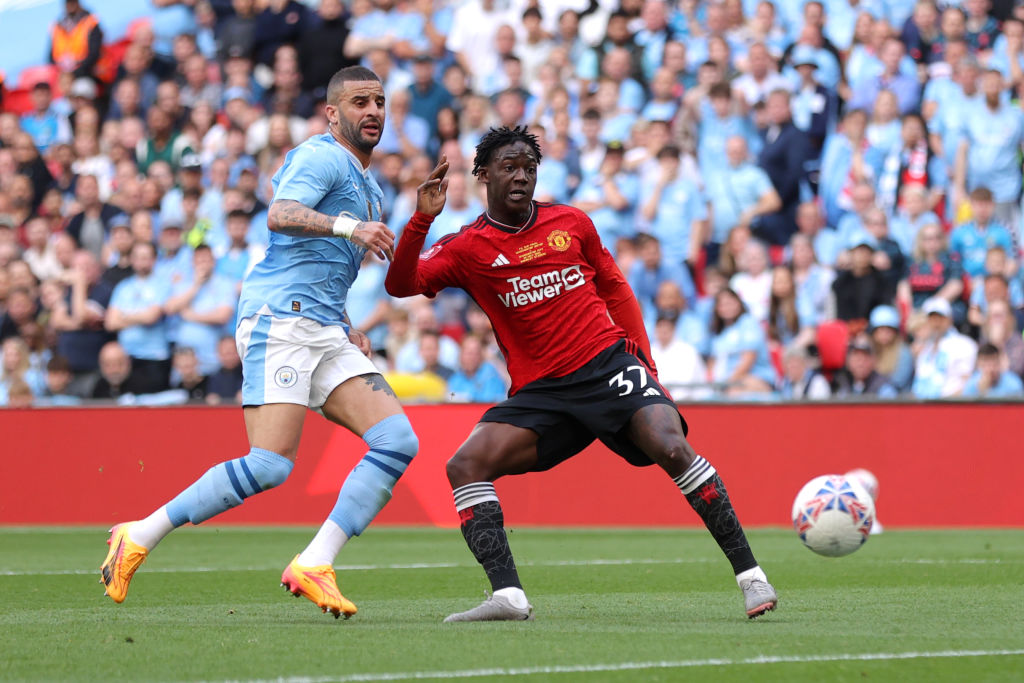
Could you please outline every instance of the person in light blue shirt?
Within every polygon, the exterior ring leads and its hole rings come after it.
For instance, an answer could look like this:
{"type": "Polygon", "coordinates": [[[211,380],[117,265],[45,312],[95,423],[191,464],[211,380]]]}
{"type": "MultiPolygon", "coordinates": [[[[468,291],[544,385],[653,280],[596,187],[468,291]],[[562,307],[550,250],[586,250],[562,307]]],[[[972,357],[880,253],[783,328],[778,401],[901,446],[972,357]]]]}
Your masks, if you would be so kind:
{"type": "Polygon", "coordinates": [[[482,340],[474,334],[468,334],[462,339],[458,369],[448,378],[447,387],[449,400],[457,402],[494,403],[504,400],[507,395],[507,387],[504,379],[493,364],[484,360],[484,345],[482,340]]]}
{"type": "Polygon", "coordinates": [[[687,302],[687,307],[695,306],[697,294],[696,288],[689,270],[681,261],[669,261],[664,258],[660,242],[657,237],[642,232],[635,240],[637,257],[626,273],[628,282],[642,308],[646,305],[653,304],[661,284],[666,281],[674,282],[687,302]]]}
{"type": "Polygon", "coordinates": [[[621,143],[611,143],[606,146],[604,159],[598,172],[582,180],[572,199],[572,205],[586,212],[591,218],[604,245],[614,253],[617,239],[632,239],[635,235],[634,215],[639,197],[639,180],[635,173],[623,169],[624,148],[621,143]]]}
{"type": "Polygon", "coordinates": [[[950,251],[958,255],[964,270],[971,278],[984,274],[986,256],[989,249],[997,246],[1002,247],[1007,254],[1014,254],[1012,236],[1008,229],[993,220],[995,209],[992,192],[988,188],[978,187],[971,192],[970,197],[973,220],[955,227],[950,236],[950,251]]]}
{"type": "MultiPolygon", "coordinates": [[[[199,524],[261,492],[283,483],[291,472],[307,411],[310,407],[364,439],[371,449],[348,474],[333,511],[310,543],[285,569],[280,581],[293,595],[302,595],[335,617],[354,614],[358,609],[338,591],[332,563],[349,538],[361,534],[391,496],[394,485],[418,451],[418,440],[395,394],[365,354],[370,348],[365,336],[349,328],[345,310],[347,294],[367,250],[387,259],[393,255],[394,236],[381,221],[382,193],[369,170],[372,153],[380,138],[385,118],[385,91],[378,76],[364,67],[348,67],[337,72],[328,82],[325,111],[329,132],[312,137],[290,151],[272,181],[275,194],[268,213],[270,243],[266,257],[246,276],[241,297],[236,342],[243,365],[242,399],[250,448],[248,455],[215,465],[176,497],[142,520],[115,525],[103,571],[109,596],[123,602],[133,571],[165,535],[188,522],[199,524]],[[139,560],[129,566],[125,553],[139,560]]],[[[442,177],[447,168],[442,164],[433,175],[433,184],[443,195],[442,177]]]]}
{"type": "Polygon", "coordinates": [[[41,81],[35,84],[31,90],[32,110],[22,115],[20,122],[21,129],[30,135],[40,154],[45,155],[51,146],[70,142],[72,138],[72,132],[67,117],[57,112],[52,106],[52,89],[49,83],[41,81]]]}
{"type": "Polygon", "coordinates": [[[997,71],[989,70],[982,76],[981,87],[983,99],[973,105],[965,119],[959,144],[956,173],[958,189],[969,191],[983,186],[991,190],[995,203],[1006,206],[1007,211],[1000,210],[998,215],[1006,221],[1019,216],[1018,203],[1022,188],[1021,151],[1024,146],[1024,116],[1019,108],[1001,100],[1003,85],[1002,77],[997,71]]]}
{"type": "Polygon", "coordinates": [[[699,166],[707,174],[722,166],[722,160],[726,158],[726,141],[732,137],[742,137],[746,142],[749,151],[753,144],[761,144],[749,119],[736,113],[733,92],[728,83],[722,82],[713,84],[708,92],[708,106],[699,107],[700,120],[698,124],[697,145],[697,157],[699,166]]]}
{"type": "Polygon", "coordinates": [[[709,261],[714,260],[721,245],[725,243],[731,230],[738,225],[748,225],[760,216],[771,213],[781,208],[781,201],[768,176],[763,170],[748,160],[746,139],[737,136],[728,139],[726,143],[727,164],[717,171],[706,173],[706,183],[705,192],[711,209],[710,220],[711,224],[710,239],[714,253],[708,255],[709,261]]]}
{"type": "Polygon", "coordinates": [[[134,274],[115,287],[106,314],[105,326],[107,330],[118,334],[118,341],[132,360],[133,371],[144,381],[139,393],[162,391],[167,388],[170,366],[170,345],[163,307],[170,293],[169,281],[155,273],[156,252],[153,244],[144,242],[136,242],[131,251],[131,264],[134,274]]]}
{"type": "Polygon", "coordinates": [[[1005,398],[1019,398],[1024,397],[1024,383],[1019,376],[1008,369],[1004,369],[1002,355],[998,347],[990,343],[985,343],[978,349],[977,358],[977,368],[967,381],[962,392],[963,398],[986,398],[990,399],[1005,398]]]}
{"type": "Polygon", "coordinates": [[[709,365],[712,382],[722,387],[723,393],[728,396],[741,396],[772,393],[777,380],[776,371],[770,360],[766,336],[760,324],[747,312],[741,298],[732,289],[723,289],[716,297],[711,329],[712,335],[709,365]]]}
{"type": "Polygon", "coordinates": [[[215,372],[220,365],[217,350],[217,345],[227,323],[234,320],[236,296],[235,285],[230,279],[215,273],[215,259],[209,246],[199,245],[193,252],[193,281],[183,282],[174,287],[164,306],[165,314],[180,316],[181,320],[176,335],[176,346],[192,348],[196,356],[201,374],[209,375],[215,372]]]}
{"type": "Polygon", "coordinates": [[[645,192],[640,201],[640,211],[644,220],[649,223],[649,232],[660,241],[662,255],[666,263],[678,266],[684,262],[697,263],[706,228],[708,215],[706,199],[696,184],[691,180],[680,175],[681,151],[676,145],[668,144],[656,154],[661,171],[655,184],[645,192]]]}

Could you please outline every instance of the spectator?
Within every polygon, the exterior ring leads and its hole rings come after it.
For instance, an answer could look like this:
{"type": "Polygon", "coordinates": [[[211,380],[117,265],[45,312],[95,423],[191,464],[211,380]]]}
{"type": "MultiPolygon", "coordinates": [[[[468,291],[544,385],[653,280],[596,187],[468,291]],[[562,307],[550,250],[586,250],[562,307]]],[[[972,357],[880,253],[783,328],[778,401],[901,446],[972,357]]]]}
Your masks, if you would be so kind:
{"type": "Polygon", "coordinates": [[[980,344],[990,343],[996,346],[1004,356],[1011,371],[1018,375],[1024,375],[1024,342],[1017,322],[1014,317],[1013,312],[1008,302],[1004,300],[996,300],[991,302],[981,324],[980,335],[980,344]]]}
{"type": "Polygon", "coordinates": [[[790,96],[787,90],[778,89],[771,92],[767,98],[766,108],[769,124],[763,135],[765,143],[758,158],[758,164],[769,177],[781,201],[781,207],[775,212],[765,215],[751,226],[754,234],[770,244],[783,245],[787,243],[790,236],[796,229],[794,220],[796,208],[799,202],[801,184],[805,178],[805,163],[809,155],[807,135],[793,125],[790,109],[790,96]]]}
{"type": "Polygon", "coordinates": [[[480,338],[472,334],[466,334],[463,339],[460,348],[458,368],[448,379],[447,387],[449,394],[449,400],[456,402],[493,403],[503,400],[507,394],[507,386],[497,369],[489,362],[484,360],[484,345],[480,338]]]}
{"type": "Polygon", "coordinates": [[[0,404],[7,404],[7,399],[12,388],[16,382],[24,382],[28,387],[32,396],[41,396],[45,391],[45,375],[36,368],[31,367],[29,349],[25,341],[18,337],[11,337],[4,340],[0,349],[0,391],[0,404]]]}
{"type": "Polygon", "coordinates": [[[755,319],[748,314],[740,297],[731,289],[725,289],[716,294],[711,329],[713,335],[708,363],[711,380],[725,395],[733,397],[771,393],[776,381],[776,373],[770,361],[764,333],[755,319]]]}
{"type": "Polygon", "coordinates": [[[668,315],[657,318],[651,340],[652,358],[658,369],[658,380],[669,392],[676,401],[685,400],[698,400],[710,397],[711,393],[707,383],[707,368],[701,356],[693,345],[676,335],[676,320],[668,315]]]}
{"type": "Polygon", "coordinates": [[[446,235],[458,232],[464,226],[470,225],[484,209],[478,198],[471,192],[470,181],[465,173],[449,173],[447,195],[444,212],[436,218],[432,224],[425,243],[427,248],[446,235]]]}
{"type": "Polygon", "coordinates": [[[450,107],[453,102],[452,96],[443,85],[437,82],[435,78],[436,63],[429,55],[420,55],[413,60],[413,82],[408,89],[410,97],[409,110],[410,114],[427,123],[430,138],[437,136],[438,132],[437,122],[439,113],[443,108],[450,107]]]}
{"type": "Polygon", "coordinates": [[[199,102],[204,102],[213,107],[219,108],[222,100],[222,87],[219,83],[211,82],[208,76],[210,67],[205,57],[200,54],[192,54],[183,65],[183,71],[185,84],[180,93],[180,103],[189,109],[193,109],[199,102]]]}
{"type": "Polygon", "coordinates": [[[918,233],[923,226],[929,224],[940,224],[940,218],[928,207],[931,199],[926,186],[915,183],[903,185],[900,191],[900,200],[895,213],[889,224],[891,236],[896,240],[904,254],[912,254],[918,233]]]}
{"type": "Polygon", "coordinates": [[[430,124],[425,120],[411,113],[411,96],[409,90],[404,89],[392,93],[389,98],[389,110],[377,149],[382,153],[398,152],[407,158],[424,153],[430,138],[430,124]]]}
{"type": "Polygon", "coordinates": [[[881,72],[874,76],[869,76],[858,82],[851,78],[854,95],[849,104],[853,108],[860,108],[868,110],[875,104],[878,94],[883,91],[890,91],[897,97],[899,114],[904,114],[917,111],[919,107],[920,93],[920,85],[916,78],[902,72],[902,63],[905,56],[905,48],[898,38],[890,37],[884,41],[878,54],[881,65],[881,72]]]}
{"type": "Polygon", "coordinates": [[[829,254],[837,251],[835,231],[820,227],[820,212],[816,205],[809,202],[798,208],[797,223],[801,230],[790,239],[790,263],[796,288],[798,310],[808,317],[805,324],[815,326],[834,316],[831,292],[831,285],[835,278],[835,272],[818,254],[819,250],[829,254]],[[811,226],[819,226],[813,242],[810,235],[814,234],[811,226]]]}
{"type": "Polygon", "coordinates": [[[879,152],[872,148],[867,138],[868,117],[864,110],[854,109],[846,112],[837,131],[827,136],[820,161],[820,178],[818,190],[822,201],[825,220],[828,225],[839,230],[841,218],[852,210],[856,211],[854,195],[856,187],[865,184],[870,188],[870,183],[876,176],[876,166],[880,168],[879,152]]]}
{"type": "MultiPolygon", "coordinates": [[[[36,292],[36,287],[32,278],[33,287],[27,287],[25,282],[16,283],[15,264],[20,264],[24,267],[24,262],[19,261],[11,264],[8,268],[11,278],[11,288],[6,301],[6,310],[0,318],[0,341],[19,336],[27,325],[36,322],[39,311],[36,292]]],[[[28,270],[26,265],[23,269],[28,270]]],[[[30,270],[28,274],[31,277],[30,270]]]]}
{"type": "Polygon", "coordinates": [[[963,271],[958,257],[948,250],[945,242],[946,236],[938,223],[923,225],[917,235],[916,242],[908,269],[907,277],[901,281],[898,290],[898,299],[904,306],[919,311],[927,299],[939,296],[952,304],[955,318],[963,319],[967,309],[961,299],[964,283],[962,277],[963,271]]]}
{"type": "Polygon", "coordinates": [[[785,349],[782,362],[783,373],[779,387],[780,396],[784,399],[791,400],[819,400],[828,399],[831,395],[831,389],[828,382],[817,368],[817,359],[810,354],[807,346],[801,345],[793,345],[785,349]]]}
{"type": "Polygon", "coordinates": [[[910,391],[914,370],[914,360],[913,355],[900,330],[900,315],[893,306],[880,306],[872,310],[869,320],[869,332],[875,353],[877,371],[888,378],[898,393],[910,391]]]}
{"type": "Polygon", "coordinates": [[[740,95],[745,105],[749,108],[760,102],[767,102],[770,94],[777,91],[789,91],[790,83],[785,77],[778,73],[775,67],[775,62],[764,44],[756,43],[750,47],[747,57],[747,69],[745,73],[733,81],[732,86],[740,95]]]}
{"type": "Polygon", "coordinates": [[[111,220],[109,240],[105,247],[100,264],[109,264],[108,268],[102,271],[102,279],[110,285],[111,289],[121,281],[131,276],[130,253],[135,240],[132,223],[137,223],[146,225],[151,236],[152,231],[150,214],[145,211],[138,211],[130,218],[124,214],[118,214],[111,220]]]}
{"type": "Polygon", "coordinates": [[[593,222],[602,241],[609,250],[614,252],[617,241],[621,239],[629,240],[635,236],[634,213],[639,195],[639,182],[636,175],[624,169],[624,145],[617,141],[606,144],[604,159],[597,174],[583,179],[572,200],[572,205],[587,213],[593,222]]]}
{"type": "Polygon", "coordinates": [[[96,17],[81,6],[79,0],[65,0],[64,5],[65,12],[53,26],[50,36],[49,62],[57,66],[61,72],[69,73],[75,78],[98,78],[103,40],[103,32],[96,17]]]}
{"type": "Polygon", "coordinates": [[[885,275],[894,292],[899,281],[906,277],[907,261],[897,242],[889,235],[887,216],[880,208],[873,208],[866,212],[864,218],[864,226],[877,242],[877,248],[873,258],[873,263],[878,271],[885,275]]]}
{"type": "MultiPolygon", "coordinates": [[[[416,307],[412,314],[413,327],[394,359],[394,369],[399,372],[410,373],[418,373],[424,370],[424,361],[419,352],[419,337],[423,332],[440,330],[437,314],[434,309],[429,303],[424,302],[416,307]]],[[[441,335],[439,359],[440,363],[448,367],[456,367],[459,361],[459,344],[447,335],[441,335]]]]}
{"type": "Polygon", "coordinates": [[[975,365],[977,345],[974,341],[957,331],[953,326],[952,310],[948,300],[933,297],[924,304],[923,311],[928,317],[919,339],[915,340],[915,373],[912,389],[914,396],[919,399],[956,397],[961,395],[975,365]]]}
{"type": "Polygon", "coordinates": [[[453,376],[455,370],[441,363],[440,359],[441,339],[441,333],[435,330],[425,330],[420,334],[419,343],[419,353],[424,365],[422,372],[431,373],[437,376],[446,382],[453,376]]]}
{"type": "Polygon", "coordinates": [[[1015,229],[1020,220],[1019,199],[1022,186],[1022,172],[1019,158],[1024,142],[1024,120],[1019,109],[1003,99],[1003,83],[1001,73],[988,69],[981,78],[981,97],[970,106],[962,125],[962,135],[957,152],[954,182],[954,201],[957,205],[969,191],[974,211],[974,190],[984,188],[991,192],[991,201],[995,201],[994,216],[998,222],[1015,229]]]}
{"type": "Polygon", "coordinates": [[[973,325],[979,325],[987,310],[988,302],[997,298],[1008,301],[1013,310],[1024,308],[1024,289],[1020,280],[1016,261],[1010,258],[1001,246],[990,247],[986,254],[984,275],[971,280],[968,318],[973,325]]]}
{"type": "Polygon", "coordinates": [[[971,191],[970,197],[972,221],[957,226],[950,234],[950,251],[958,256],[967,275],[973,278],[984,273],[985,260],[988,249],[994,246],[1000,246],[1008,253],[1014,253],[1013,239],[1009,230],[994,219],[995,208],[994,195],[988,188],[978,187],[971,191]]]}
{"type": "Polygon", "coordinates": [[[850,267],[839,271],[832,286],[836,299],[836,315],[839,320],[850,321],[865,321],[876,306],[892,304],[895,296],[895,288],[887,276],[874,266],[874,257],[878,246],[876,238],[865,230],[854,234],[848,245],[850,253],[850,267]]]}
{"type": "Polygon", "coordinates": [[[70,387],[73,377],[68,360],[60,356],[54,356],[47,362],[45,381],[46,386],[44,392],[34,404],[38,405],[59,406],[68,406],[79,405],[82,401],[81,397],[72,393],[70,387]]]}
{"type": "Polygon", "coordinates": [[[809,300],[801,296],[796,288],[792,268],[785,265],[774,266],[771,272],[771,285],[767,324],[768,337],[771,342],[782,347],[797,346],[806,346],[813,342],[815,333],[814,312],[808,309],[809,300]]]}
{"type": "MultiPolygon", "coordinates": [[[[200,245],[192,252],[193,266],[193,280],[178,283],[163,304],[163,313],[167,316],[180,316],[181,321],[176,331],[175,340],[178,345],[190,349],[198,365],[198,373],[204,376],[214,373],[219,366],[217,345],[225,326],[234,320],[237,297],[237,288],[234,282],[215,273],[215,261],[211,249],[205,245],[200,245]]],[[[191,364],[190,359],[183,359],[182,363],[191,364]]]]}
{"type": "Polygon", "coordinates": [[[176,379],[171,388],[183,390],[187,395],[187,402],[192,403],[204,402],[208,393],[208,379],[202,371],[200,362],[194,350],[187,346],[180,346],[175,349],[172,358],[172,366],[176,379]]]}
{"type": "Polygon", "coordinates": [[[59,277],[63,272],[63,268],[58,260],[55,247],[56,241],[52,237],[48,223],[45,218],[38,217],[29,220],[25,226],[26,247],[21,257],[29,266],[36,278],[41,281],[59,277]]]}
{"type": "Polygon", "coordinates": [[[301,3],[294,0],[270,0],[261,4],[264,8],[256,17],[253,35],[253,55],[256,63],[268,67],[272,66],[276,50],[283,44],[294,45],[298,44],[309,20],[311,12],[301,3]]]}
{"type": "Polygon", "coordinates": [[[342,68],[356,64],[357,60],[345,55],[344,48],[349,32],[349,17],[344,4],[339,0],[320,0],[316,18],[305,25],[298,46],[303,88],[321,100],[326,94],[326,88],[331,76],[342,68]]]}
{"type": "MultiPolygon", "coordinates": [[[[129,373],[133,374],[135,393],[152,393],[167,390],[170,367],[170,349],[164,310],[170,291],[169,282],[155,274],[156,252],[153,244],[140,242],[133,246],[131,254],[133,276],[118,284],[114,290],[105,317],[106,330],[118,333],[119,349],[130,357],[130,366],[118,385],[126,380],[129,373]]],[[[102,353],[101,349],[100,368],[102,374],[102,353]]]]}
{"type": "MultiPolygon", "coordinates": [[[[793,122],[796,127],[807,135],[809,159],[820,159],[826,137],[835,130],[838,121],[839,107],[839,99],[832,82],[827,88],[817,79],[818,61],[826,59],[835,64],[834,58],[824,50],[818,50],[806,45],[798,45],[791,54],[790,59],[798,77],[798,83],[793,95],[792,108],[793,122]]],[[[835,72],[838,77],[839,71],[837,67],[835,72]]]]}
{"type": "Polygon", "coordinates": [[[98,357],[101,348],[112,336],[104,330],[104,319],[114,286],[101,278],[102,271],[92,253],[83,249],[75,253],[72,269],[64,277],[64,281],[70,285],[65,296],[58,301],[52,311],[51,324],[57,334],[56,349],[58,356],[63,359],[72,375],[67,392],[82,397],[89,396],[98,377],[98,357]]]}
{"type": "Polygon", "coordinates": [[[857,398],[866,397],[886,399],[897,398],[898,392],[886,376],[878,372],[874,346],[870,338],[863,334],[855,337],[848,345],[845,366],[837,372],[834,381],[834,396],[838,398],[857,398]]]}
{"type": "Polygon", "coordinates": [[[664,260],[659,239],[642,232],[636,239],[637,258],[627,272],[627,279],[642,309],[653,305],[662,282],[670,281],[675,283],[686,300],[688,305],[692,307],[696,300],[696,289],[688,269],[679,262],[672,262],[664,260]]]}
{"type": "Polygon", "coordinates": [[[726,141],[727,165],[719,171],[708,174],[706,191],[711,210],[711,225],[710,238],[707,247],[707,262],[717,263],[721,248],[735,227],[748,228],[754,223],[761,224],[765,218],[782,209],[782,202],[769,177],[762,169],[749,162],[746,142],[743,137],[735,136],[726,141]]]}
{"type": "Polygon", "coordinates": [[[1019,376],[1006,368],[1006,362],[998,348],[991,344],[984,344],[977,351],[977,368],[967,381],[962,394],[966,398],[986,398],[995,399],[1024,397],[1024,384],[1019,376]]]}
{"type": "Polygon", "coordinates": [[[32,110],[22,115],[20,123],[21,128],[30,135],[35,146],[44,156],[50,150],[51,146],[69,143],[72,138],[70,126],[66,116],[56,111],[52,105],[53,95],[51,85],[43,80],[33,85],[31,92],[32,110]]]}
{"type": "Polygon", "coordinates": [[[143,393],[148,393],[145,381],[133,372],[132,362],[129,356],[117,341],[110,341],[101,348],[99,356],[99,377],[94,386],[90,398],[99,399],[116,400],[123,395],[143,393]]]}
{"type": "Polygon", "coordinates": [[[234,57],[250,57],[253,51],[255,28],[255,0],[231,0],[231,13],[226,16],[219,21],[216,28],[216,35],[218,47],[217,57],[222,64],[234,57]]]}
{"type": "Polygon", "coordinates": [[[901,128],[899,104],[896,94],[889,90],[882,90],[876,96],[869,120],[865,130],[865,137],[868,143],[884,158],[900,145],[901,128]]]}
{"type": "Polygon", "coordinates": [[[224,336],[218,341],[217,350],[219,365],[218,369],[208,377],[206,401],[209,404],[219,404],[225,402],[240,402],[243,376],[240,360],[233,336],[224,336]]]}
{"type": "Polygon", "coordinates": [[[741,297],[746,309],[752,317],[760,323],[765,323],[768,319],[772,285],[773,280],[767,248],[756,240],[750,240],[745,245],[738,261],[738,272],[731,277],[729,287],[741,297]]]}
{"type": "Polygon", "coordinates": [[[706,241],[707,227],[707,203],[698,186],[680,173],[681,161],[681,151],[677,146],[669,144],[663,147],[656,155],[661,169],[653,188],[646,192],[640,201],[640,212],[644,220],[650,223],[650,233],[658,239],[666,263],[678,265],[684,262],[694,264],[698,262],[702,245],[706,241]]]}

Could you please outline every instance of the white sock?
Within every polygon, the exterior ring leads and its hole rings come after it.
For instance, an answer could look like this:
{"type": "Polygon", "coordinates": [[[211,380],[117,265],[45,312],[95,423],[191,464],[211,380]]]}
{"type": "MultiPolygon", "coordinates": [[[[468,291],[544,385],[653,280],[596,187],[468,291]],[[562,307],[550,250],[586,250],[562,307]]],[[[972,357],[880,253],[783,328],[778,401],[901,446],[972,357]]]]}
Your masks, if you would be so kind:
{"type": "Polygon", "coordinates": [[[503,596],[507,598],[513,607],[520,609],[526,608],[529,604],[523,589],[518,587],[507,587],[494,591],[494,596],[503,596]]]}
{"type": "Polygon", "coordinates": [[[146,518],[135,523],[128,529],[128,536],[131,541],[151,550],[169,533],[175,528],[167,513],[166,506],[162,506],[146,518]]]}
{"type": "Polygon", "coordinates": [[[298,556],[298,564],[304,566],[332,565],[336,557],[349,538],[345,532],[334,521],[327,519],[304,551],[298,556]]]}
{"type": "Polygon", "coordinates": [[[767,583],[766,575],[759,565],[744,571],[736,575],[737,584],[742,585],[741,582],[752,579],[758,579],[767,583]]]}

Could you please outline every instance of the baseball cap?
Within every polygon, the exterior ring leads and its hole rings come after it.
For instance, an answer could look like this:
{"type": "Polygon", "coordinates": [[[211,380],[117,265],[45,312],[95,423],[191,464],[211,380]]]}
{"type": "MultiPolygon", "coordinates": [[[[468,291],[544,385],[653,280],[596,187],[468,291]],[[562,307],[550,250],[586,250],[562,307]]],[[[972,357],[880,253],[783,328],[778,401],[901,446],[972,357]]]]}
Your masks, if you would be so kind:
{"type": "Polygon", "coordinates": [[[95,82],[91,79],[84,76],[73,81],[68,92],[69,96],[74,97],[82,97],[88,99],[95,99],[97,96],[97,88],[95,82]]]}
{"type": "Polygon", "coordinates": [[[791,61],[794,67],[798,67],[804,65],[810,65],[817,68],[817,64],[815,50],[809,46],[805,45],[797,45],[791,54],[791,61]]]}
{"type": "Polygon", "coordinates": [[[622,142],[618,140],[612,140],[606,143],[606,153],[609,152],[615,153],[624,154],[625,150],[622,142]]]}
{"type": "Polygon", "coordinates": [[[180,167],[183,170],[202,170],[202,163],[198,154],[193,153],[189,153],[182,156],[180,167]]]}
{"type": "Polygon", "coordinates": [[[882,305],[874,308],[871,312],[869,320],[869,325],[871,329],[883,327],[890,327],[894,329],[899,329],[900,321],[900,315],[894,307],[886,305],[882,305]]]}
{"type": "Polygon", "coordinates": [[[224,93],[223,99],[225,104],[235,99],[242,99],[248,103],[251,99],[251,94],[246,88],[239,86],[235,86],[227,89],[224,93]]]}
{"type": "Polygon", "coordinates": [[[853,233],[848,240],[847,245],[847,249],[853,249],[862,246],[866,246],[874,250],[878,248],[878,243],[876,238],[866,230],[860,229],[853,233]]]}
{"type": "Polygon", "coordinates": [[[952,318],[952,310],[951,305],[948,300],[938,297],[933,297],[924,302],[922,311],[926,314],[934,314],[941,315],[947,318],[952,318]]]}
{"type": "Polygon", "coordinates": [[[0,214],[0,228],[14,228],[16,224],[15,219],[9,214],[3,213],[5,214],[0,214]]]}
{"type": "Polygon", "coordinates": [[[873,353],[873,348],[869,340],[862,336],[858,336],[851,340],[848,346],[848,351],[860,351],[862,352],[873,353]]]}
{"type": "Polygon", "coordinates": [[[109,222],[109,227],[112,229],[116,227],[129,227],[130,229],[131,219],[127,213],[121,212],[112,217],[109,222]]]}

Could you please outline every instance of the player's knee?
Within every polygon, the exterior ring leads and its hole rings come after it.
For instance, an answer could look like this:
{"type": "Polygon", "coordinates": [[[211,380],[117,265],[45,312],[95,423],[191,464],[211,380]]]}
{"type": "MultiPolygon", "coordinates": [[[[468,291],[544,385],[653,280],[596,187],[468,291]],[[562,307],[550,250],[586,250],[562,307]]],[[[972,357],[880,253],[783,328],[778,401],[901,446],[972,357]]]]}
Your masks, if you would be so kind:
{"type": "Polygon", "coordinates": [[[411,462],[418,451],[419,441],[407,417],[403,413],[387,417],[369,429],[363,436],[372,453],[382,456],[387,460],[386,465],[400,476],[411,462]]]}
{"type": "Polygon", "coordinates": [[[648,454],[654,462],[670,473],[676,472],[681,473],[692,464],[694,457],[692,450],[684,442],[672,441],[655,444],[648,454]]]}
{"type": "Polygon", "coordinates": [[[249,454],[242,460],[247,464],[248,472],[259,486],[260,490],[264,491],[282,484],[288,478],[293,467],[293,462],[284,456],[268,450],[257,448],[252,448],[249,454]]]}

